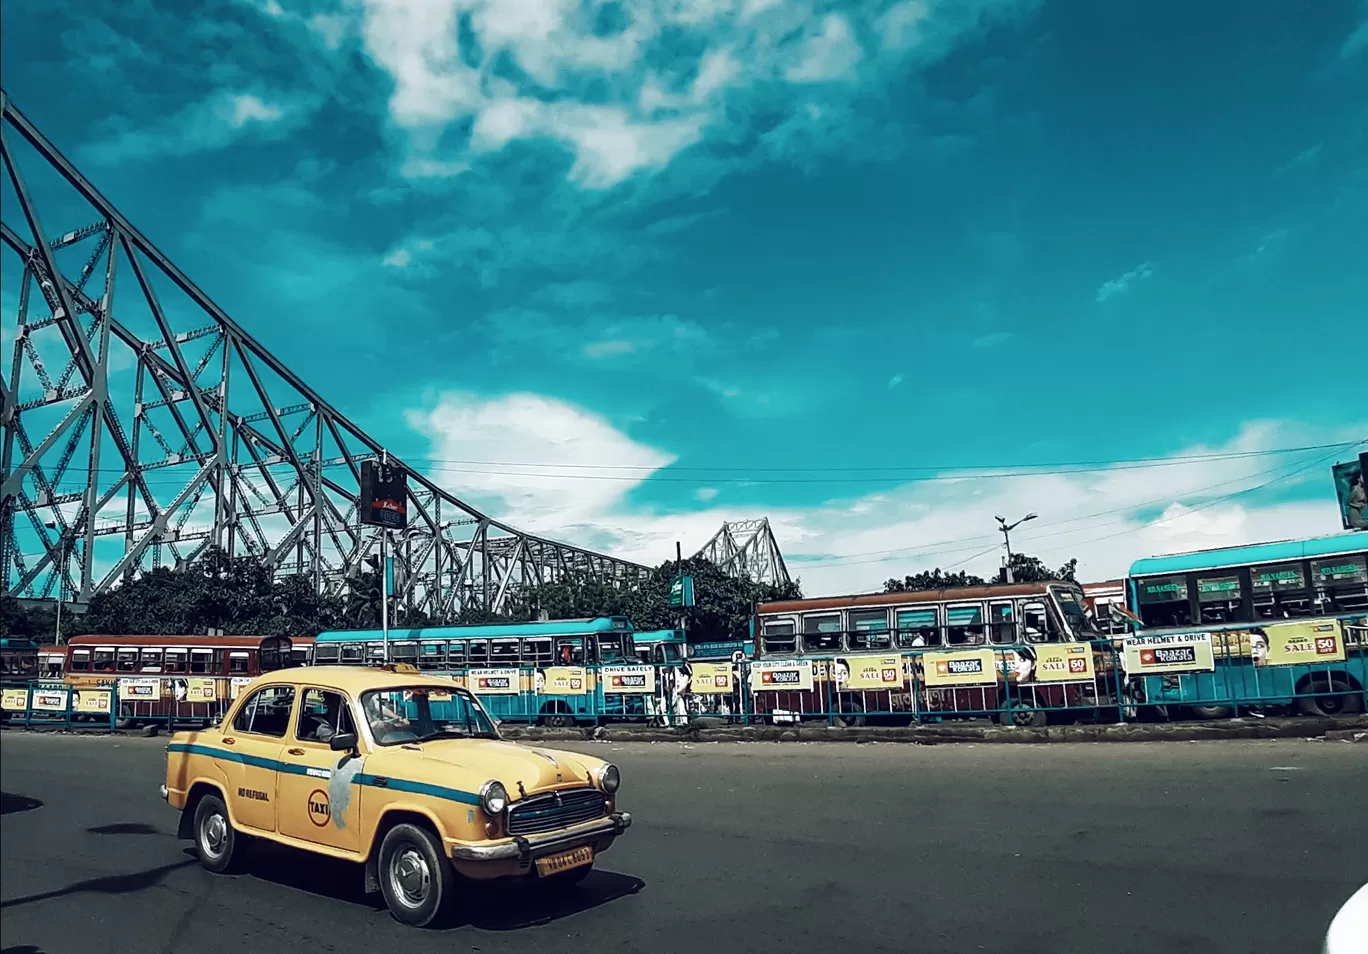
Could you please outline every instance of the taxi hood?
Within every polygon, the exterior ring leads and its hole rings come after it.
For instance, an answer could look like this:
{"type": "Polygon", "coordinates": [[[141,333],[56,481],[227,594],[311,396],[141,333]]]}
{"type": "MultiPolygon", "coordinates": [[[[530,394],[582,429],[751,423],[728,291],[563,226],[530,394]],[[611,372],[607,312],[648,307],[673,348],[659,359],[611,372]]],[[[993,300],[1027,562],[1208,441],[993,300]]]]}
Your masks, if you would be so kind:
{"type": "Polygon", "coordinates": [[[449,739],[420,743],[421,754],[409,750],[406,754],[428,767],[435,782],[438,777],[449,776],[449,769],[456,769],[475,786],[492,779],[500,782],[514,801],[520,797],[519,783],[527,794],[575,785],[593,785],[592,772],[604,763],[599,759],[566,751],[524,746],[499,740],[449,739]]]}

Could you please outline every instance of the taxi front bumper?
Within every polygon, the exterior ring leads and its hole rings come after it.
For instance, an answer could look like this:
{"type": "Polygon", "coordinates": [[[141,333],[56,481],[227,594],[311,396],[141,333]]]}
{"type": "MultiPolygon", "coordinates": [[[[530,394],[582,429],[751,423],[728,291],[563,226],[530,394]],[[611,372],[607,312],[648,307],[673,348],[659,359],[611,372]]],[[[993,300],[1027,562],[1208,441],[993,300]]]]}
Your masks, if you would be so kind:
{"type": "Polygon", "coordinates": [[[608,816],[558,831],[528,836],[514,836],[510,841],[493,844],[455,844],[450,849],[451,860],[463,869],[477,865],[495,865],[501,868],[510,863],[517,868],[527,869],[536,858],[586,845],[595,846],[596,853],[604,850],[631,825],[632,819],[628,812],[615,812],[608,816]]]}

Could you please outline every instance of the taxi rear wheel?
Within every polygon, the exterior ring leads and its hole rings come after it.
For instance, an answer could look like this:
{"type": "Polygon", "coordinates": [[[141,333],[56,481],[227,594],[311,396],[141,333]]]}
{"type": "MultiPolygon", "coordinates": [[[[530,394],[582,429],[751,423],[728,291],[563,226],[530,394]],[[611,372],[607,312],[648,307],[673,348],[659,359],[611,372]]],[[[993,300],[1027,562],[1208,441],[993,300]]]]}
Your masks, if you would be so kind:
{"type": "Polygon", "coordinates": [[[218,873],[228,873],[238,868],[243,852],[243,841],[234,830],[223,802],[217,795],[204,795],[195,807],[194,824],[194,835],[197,852],[201,863],[208,870],[218,873]]]}
{"type": "Polygon", "coordinates": [[[401,823],[388,830],[381,844],[378,861],[379,880],[382,894],[391,913],[397,920],[415,927],[430,926],[447,912],[454,885],[454,873],[443,857],[440,843],[432,833],[415,824],[401,823]]]}

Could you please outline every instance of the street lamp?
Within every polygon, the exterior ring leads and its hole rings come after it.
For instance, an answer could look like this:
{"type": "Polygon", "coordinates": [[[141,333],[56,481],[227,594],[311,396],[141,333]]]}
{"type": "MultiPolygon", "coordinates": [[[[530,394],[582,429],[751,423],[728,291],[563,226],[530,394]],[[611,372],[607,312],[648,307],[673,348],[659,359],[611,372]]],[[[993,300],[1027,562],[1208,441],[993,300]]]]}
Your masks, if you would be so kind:
{"type": "MultiPolygon", "coordinates": [[[[68,560],[71,542],[65,532],[59,532],[59,564],[57,568],[59,589],[56,612],[55,635],[55,645],[61,645],[61,614],[65,593],[65,573],[68,560]]],[[[58,524],[54,521],[49,521],[44,524],[47,529],[58,530],[58,524]]]]}
{"type": "Polygon", "coordinates": [[[1012,556],[1009,533],[1021,524],[1037,517],[1037,513],[1030,513],[1017,521],[1009,525],[1003,517],[999,515],[995,517],[999,524],[999,529],[1004,535],[1004,541],[1007,557],[1005,568],[1005,576],[1007,584],[1014,582],[1011,561],[1012,556]]]}

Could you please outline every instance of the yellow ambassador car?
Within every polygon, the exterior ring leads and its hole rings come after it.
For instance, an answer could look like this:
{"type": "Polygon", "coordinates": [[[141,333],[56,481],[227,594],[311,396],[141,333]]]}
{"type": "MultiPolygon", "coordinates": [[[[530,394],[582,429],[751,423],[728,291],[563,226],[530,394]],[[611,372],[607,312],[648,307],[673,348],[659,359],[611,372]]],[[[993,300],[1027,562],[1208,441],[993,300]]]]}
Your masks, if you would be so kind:
{"type": "Polygon", "coordinates": [[[631,823],[630,814],[614,810],[621,775],[615,766],[594,757],[501,741],[494,724],[473,694],[402,665],[378,669],[342,666],[301,667],[263,675],[244,687],[218,727],[174,734],[169,742],[163,797],[181,812],[180,837],[194,839],[203,866],[216,873],[231,870],[240,860],[245,843],[256,837],[334,857],[364,863],[367,891],[380,890],[397,920],[425,927],[446,910],[459,876],[486,879],[524,876],[566,886],[581,882],[596,860],[631,823]]]}

